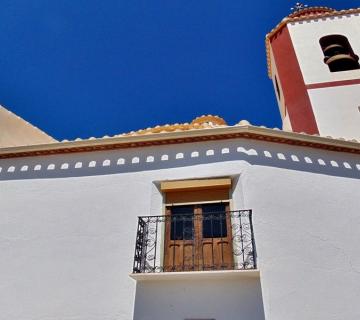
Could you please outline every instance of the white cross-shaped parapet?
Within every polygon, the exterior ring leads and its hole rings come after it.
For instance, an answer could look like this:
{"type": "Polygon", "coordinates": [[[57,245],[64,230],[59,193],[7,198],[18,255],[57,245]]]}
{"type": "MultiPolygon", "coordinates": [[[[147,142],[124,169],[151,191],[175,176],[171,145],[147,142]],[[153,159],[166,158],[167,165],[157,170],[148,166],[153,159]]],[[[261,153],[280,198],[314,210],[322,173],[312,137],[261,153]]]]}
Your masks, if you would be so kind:
{"type": "Polygon", "coordinates": [[[296,12],[304,9],[308,7],[309,6],[298,2],[297,2],[294,7],[291,8],[292,11],[296,12]]]}

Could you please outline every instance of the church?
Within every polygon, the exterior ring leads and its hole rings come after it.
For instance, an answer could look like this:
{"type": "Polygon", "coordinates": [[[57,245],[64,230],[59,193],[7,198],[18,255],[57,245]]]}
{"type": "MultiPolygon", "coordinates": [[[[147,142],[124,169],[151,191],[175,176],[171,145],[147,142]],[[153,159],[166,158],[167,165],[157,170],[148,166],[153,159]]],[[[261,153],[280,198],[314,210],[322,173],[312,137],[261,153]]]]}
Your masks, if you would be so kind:
{"type": "Polygon", "coordinates": [[[268,73],[273,84],[283,124],[282,130],[251,125],[246,119],[230,126],[219,116],[203,115],[187,123],[164,125],[109,137],[58,141],[4,108],[0,107],[0,256],[0,320],[250,320],[360,319],[360,273],[360,86],[360,9],[336,10],[325,7],[307,7],[297,3],[294,12],[283,19],[266,37],[268,73]]]}

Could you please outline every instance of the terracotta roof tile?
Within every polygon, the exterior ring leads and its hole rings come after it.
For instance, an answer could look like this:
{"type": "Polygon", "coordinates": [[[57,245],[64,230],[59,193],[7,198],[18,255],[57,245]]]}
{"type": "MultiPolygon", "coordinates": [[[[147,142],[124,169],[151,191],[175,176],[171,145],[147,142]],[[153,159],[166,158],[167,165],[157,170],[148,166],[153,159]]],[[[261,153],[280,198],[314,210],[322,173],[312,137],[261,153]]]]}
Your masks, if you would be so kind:
{"type": "Polygon", "coordinates": [[[218,116],[210,115],[204,115],[194,119],[191,123],[186,123],[178,124],[180,123],[160,125],[150,128],[142,129],[135,131],[130,131],[132,132],[116,135],[117,137],[122,136],[134,136],[152,134],[171,132],[187,131],[191,130],[206,129],[221,127],[226,127],[227,125],[224,119],[218,116]]]}
{"type": "MultiPolygon", "coordinates": [[[[157,125],[154,127],[148,127],[148,128],[115,135],[111,136],[106,135],[100,138],[92,137],[86,138],[88,139],[77,138],[73,140],[63,140],[60,142],[82,141],[86,142],[88,140],[104,140],[122,137],[139,137],[145,135],[152,135],[168,133],[175,132],[181,132],[201,130],[207,129],[208,130],[219,128],[228,128],[240,126],[256,128],[268,129],[276,131],[281,131],[288,132],[292,133],[292,131],[284,130],[276,127],[272,128],[264,126],[258,126],[252,125],[248,120],[242,120],[237,123],[233,126],[228,125],[224,119],[218,116],[210,115],[204,115],[194,119],[191,123],[177,123],[173,124],[157,125]]],[[[342,137],[322,136],[318,134],[310,134],[303,132],[298,132],[298,134],[311,137],[312,136],[319,137],[341,141],[346,141],[351,142],[360,143],[360,141],[353,139],[346,139],[342,137]]]]}

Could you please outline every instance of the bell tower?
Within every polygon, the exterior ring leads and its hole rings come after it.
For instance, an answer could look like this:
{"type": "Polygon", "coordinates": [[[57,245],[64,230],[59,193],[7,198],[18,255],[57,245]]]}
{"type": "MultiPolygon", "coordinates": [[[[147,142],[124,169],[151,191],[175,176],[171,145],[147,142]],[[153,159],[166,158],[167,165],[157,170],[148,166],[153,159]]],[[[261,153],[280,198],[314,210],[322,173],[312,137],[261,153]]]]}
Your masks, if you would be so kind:
{"type": "Polygon", "coordinates": [[[360,140],[360,67],[359,63],[360,47],[360,8],[338,11],[325,7],[310,7],[297,3],[292,14],[282,20],[266,37],[266,41],[269,76],[273,82],[283,123],[283,129],[287,130],[337,138],[354,139],[360,140]]]}

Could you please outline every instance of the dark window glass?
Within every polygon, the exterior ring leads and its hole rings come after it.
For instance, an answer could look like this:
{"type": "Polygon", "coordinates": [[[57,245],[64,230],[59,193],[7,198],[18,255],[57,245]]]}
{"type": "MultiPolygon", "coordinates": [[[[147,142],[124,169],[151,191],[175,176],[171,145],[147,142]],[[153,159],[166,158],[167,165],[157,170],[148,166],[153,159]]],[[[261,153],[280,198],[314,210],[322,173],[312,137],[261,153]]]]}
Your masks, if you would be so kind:
{"type": "Polygon", "coordinates": [[[277,95],[279,100],[281,100],[280,90],[279,86],[276,75],[275,78],[275,83],[277,95]]]}
{"type": "Polygon", "coordinates": [[[174,206],[169,208],[171,211],[171,234],[170,236],[171,240],[192,240],[194,235],[194,206],[174,206]]]}
{"type": "Polygon", "coordinates": [[[217,203],[213,204],[202,204],[203,220],[203,238],[216,238],[227,237],[226,213],[226,203],[217,203]]]}

